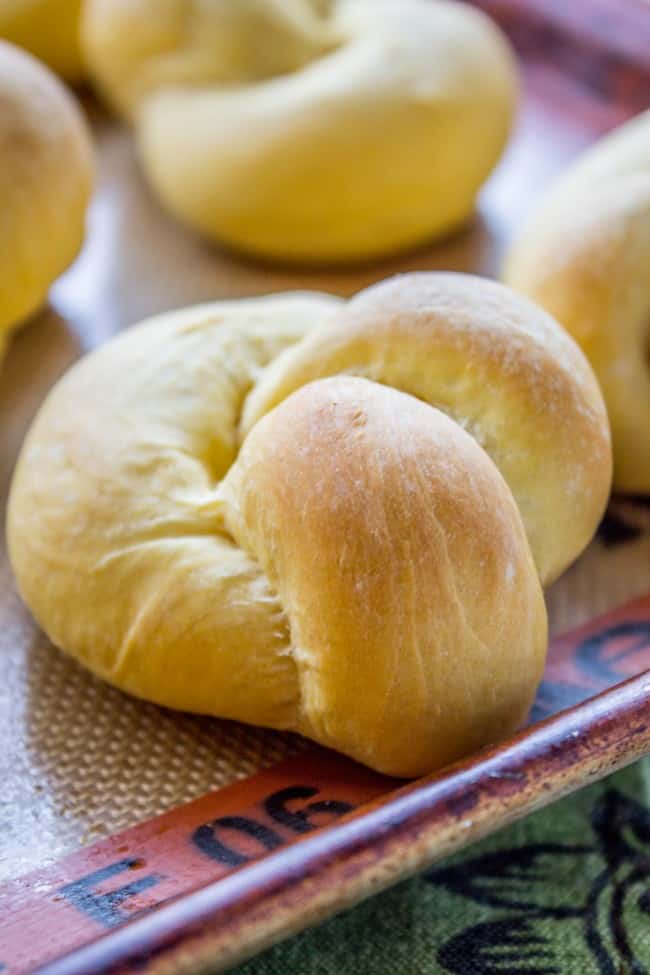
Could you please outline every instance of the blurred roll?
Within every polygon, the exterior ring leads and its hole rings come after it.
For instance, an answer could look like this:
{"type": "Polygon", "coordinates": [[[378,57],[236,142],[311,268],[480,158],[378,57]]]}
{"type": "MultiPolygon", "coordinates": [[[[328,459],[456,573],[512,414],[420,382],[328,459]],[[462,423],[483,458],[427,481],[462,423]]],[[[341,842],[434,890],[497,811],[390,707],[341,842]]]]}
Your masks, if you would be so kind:
{"type": "Polygon", "coordinates": [[[532,217],[513,246],[505,262],[504,279],[510,286],[527,294],[549,310],[581,346],[593,366],[605,396],[612,428],[614,457],[614,487],[623,492],[650,493],[650,111],[624,125],[585,153],[542,198],[532,217]]]}
{"type": "Polygon", "coordinates": [[[82,0],[0,0],[0,37],[28,51],[48,65],[52,70],[69,82],[78,82],[84,74],[79,31],[82,0]]]}
{"type": "Polygon", "coordinates": [[[0,251],[0,346],[4,345],[9,332],[40,307],[45,300],[50,286],[74,259],[83,241],[86,210],[93,184],[93,154],[89,133],[81,112],[73,99],[54,75],[30,55],[4,42],[0,42],[0,251]]]}
{"type": "Polygon", "coordinates": [[[159,198],[174,214],[208,236],[260,256],[291,261],[336,262],[378,257],[444,235],[465,222],[472,213],[477,193],[501,154],[510,130],[517,90],[515,63],[507,42],[487,17],[466,5],[438,0],[212,0],[200,4],[188,0],[89,0],[84,9],[83,39],[89,67],[108,100],[135,124],[142,165],[159,198]]]}

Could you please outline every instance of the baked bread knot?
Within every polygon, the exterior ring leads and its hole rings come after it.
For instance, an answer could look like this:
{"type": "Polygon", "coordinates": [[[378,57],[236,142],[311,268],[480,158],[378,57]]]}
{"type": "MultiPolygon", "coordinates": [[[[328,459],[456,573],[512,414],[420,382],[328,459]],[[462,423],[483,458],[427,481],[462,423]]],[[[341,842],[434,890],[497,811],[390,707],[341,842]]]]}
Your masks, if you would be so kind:
{"type": "Polygon", "coordinates": [[[176,215],[205,234],[238,249],[266,257],[300,262],[340,262],[378,257],[448,233],[468,219],[478,191],[500,155],[510,130],[517,89],[515,62],[505,39],[485,15],[463,4],[439,0],[159,0],[90,0],[84,6],[83,37],[88,64],[101,90],[118,110],[134,121],[143,168],[163,203],[176,215]]]}
{"type": "Polygon", "coordinates": [[[0,37],[28,51],[69,82],[78,82],[83,78],[84,71],[80,39],[80,21],[82,0],[0,0],[0,37]]]}
{"type": "Polygon", "coordinates": [[[0,348],[4,345],[10,330],[39,308],[45,300],[49,287],[74,259],[83,241],[86,209],[92,189],[94,164],[90,136],[81,113],[73,99],[51,72],[28,54],[9,44],[0,41],[0,254],[0,348]]]}
{"type": "Polygon", "coordinates": [[[546,307],[577,341],[592,364],[602,388],[611,421],[614,456],[614,488],[624,492],[650,493],[650,111],[624,125],[591,148],[565,173],[543,198],[520,236],[513,244],[504,266],[504,280],[546,307]]]}
{"type": "Polygon", "coordinates": [[[525,719],[545,664],[546,618],[539,573],[549,579],[577,555],[595,529],[609,490],[610,454],[607,418],[597,385],[578,347],[547,315],[499,285],[464,275],[423,274],[394,279],[345,302],[313,293],[219,303],[169,314],[132,328],[77,364],[51,392],[27,436],[13,479],[8,510],[9,549],[20,591],[51,640],[123,690],[165,705],[299,732],[387,773],[406,776],[424,773],[505,735],[525,719]]]}

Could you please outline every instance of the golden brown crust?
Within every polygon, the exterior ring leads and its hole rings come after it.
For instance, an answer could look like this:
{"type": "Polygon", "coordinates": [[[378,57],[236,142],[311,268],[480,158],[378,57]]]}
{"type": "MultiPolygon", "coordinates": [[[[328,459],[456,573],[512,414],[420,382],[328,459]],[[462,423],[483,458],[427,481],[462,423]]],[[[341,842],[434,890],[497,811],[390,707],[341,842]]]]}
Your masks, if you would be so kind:
{"type": "Polygon", "coordinates": [[[341,377],[313,382],[294,393],[253,428],[221,489],[227,504],[226,522],[235,539],[262,565],[290,620],[291,654],[297,668],[300,690],[297,729],[389,774],[421,775],[513,730],[526,716],[543,670],[546,645],[546,620],[542,594],[517,508],[503,479],[475,441],[444,414],[402,393],[363,379],[341,377]]]}
{"type": "Polygon", "coordinates": [[[607,415],[597,381],[578,347],[545,312],[501,285],[469,275],[445,273],[414,273],[396,277],[363,291],[344,307],[329,329],[316,332],[273,363],[247,399],[242,418],[242,434],[294,390],[315,379],[342,373],[364,376],[402,390],[448,413],[478,440],[503,474],[520,508],[538,570],[545,585],[557,577],[588,543],[604,510],[611,484],[611,451],[607,415]]]}

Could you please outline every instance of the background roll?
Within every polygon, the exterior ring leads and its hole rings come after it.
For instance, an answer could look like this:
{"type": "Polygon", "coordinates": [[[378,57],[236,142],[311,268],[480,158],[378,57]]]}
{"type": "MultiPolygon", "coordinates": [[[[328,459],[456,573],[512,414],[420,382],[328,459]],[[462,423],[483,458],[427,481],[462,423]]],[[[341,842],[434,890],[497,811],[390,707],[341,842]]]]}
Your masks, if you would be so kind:
{"type": "Polygon", "coordinates": [[[378,257],[448,233],[469,219],[480,187],[501,154],[510,130],[517,93],[515,60],[504,37],[485,15],[465,5],[439,0],[334,0],[330,3],[304,0],[226,0],[200,5],[189,0],[143,0],[135,6],[123,0],[87,0],[83,27],[84,47],[93,76],[110,101],[134,122],[142,165],[159,198],[177,216],[210,237],[262,257],[299,262],[342,262],[378,257]]]}
{"type": "Polygon", "coordinates": [[[581,346],[592,365],[603,390],[612,426],[614,457],[614,487],[621,491],[650,494],[650,112],[644,113],[604,138],[575,162],[545,194],[507,256],[503,273],[504,281],[546,307],[581,346]]]}
{"type": "Polygon", "coordinates": [[[0,346],[4,343],[10,331],[38,309],[45,300],[50,286],[75,258],[84,238],[86,211],[93,185],[94,163],[90,134],[80,110],[72,97],[48,69],[30,55],[0,40],[0,208],[2,215],[0,226],[0,346]]]}

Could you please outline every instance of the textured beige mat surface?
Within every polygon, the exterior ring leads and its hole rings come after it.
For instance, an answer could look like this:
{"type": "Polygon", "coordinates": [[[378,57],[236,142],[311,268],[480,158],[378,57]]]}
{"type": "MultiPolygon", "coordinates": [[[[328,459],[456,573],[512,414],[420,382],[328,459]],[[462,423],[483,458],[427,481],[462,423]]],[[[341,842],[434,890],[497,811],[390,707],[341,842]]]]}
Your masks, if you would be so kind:
{"type": "MultiPolygon", "coordinates": [[[[51,306],[16,336],[0,375],[0,506],[4,512],[11,471],[25,429],[48,388],[77,356],[147,314],[213,298],[291,289],[317,288],[347,295],[388,274],[413,268],[447,268],[494,273],[504,240],[536,189],[595,132],[593,119],[578,125],[531,101],[523,115],[516,140],[485,193],[475,225],[443,245],[387,264],[346,272],[299,273],[257,267],[208,247],[164,215],[141,182],[128,133],[105,120],[92,106],[100,157],[99,189],[91,212],[88,241],[76,265],[53,289],[51,306]]],[[[3,540],[0,536],[0,879],[15,875],[274,762],[302,745],[298,739],[208,719],[175,714],[131,699],[102,684],[52,648],[28,616],[14,590],[3,540]]],[[[555,633],[650,588],[650,510],[642,505],[619,505],[618,543],[608,547],[597,541],[548,596],[555,633]]]]}

